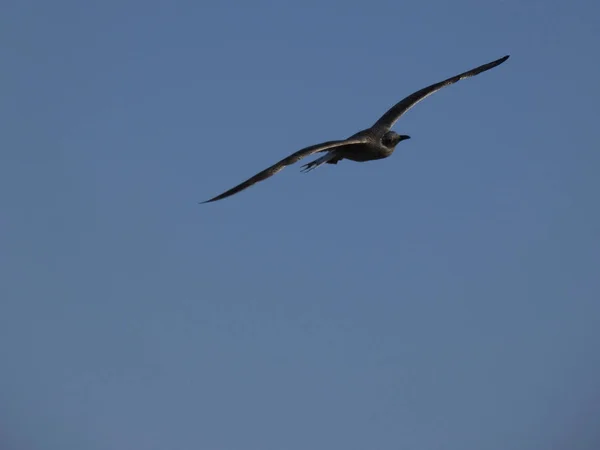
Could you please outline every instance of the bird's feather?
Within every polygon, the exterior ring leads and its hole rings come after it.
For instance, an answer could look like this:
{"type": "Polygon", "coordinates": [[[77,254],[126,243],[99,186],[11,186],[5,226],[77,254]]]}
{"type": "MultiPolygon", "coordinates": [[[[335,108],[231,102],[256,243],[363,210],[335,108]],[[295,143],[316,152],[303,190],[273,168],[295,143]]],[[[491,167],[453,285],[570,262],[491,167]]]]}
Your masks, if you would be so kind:
{"type": "Polygon", "coordinates": [[[315,153],[327,151],[333,148],[339,148],[345,146],[364,142],[364,139],[349,139],[343,140],[329,141],[304,148],[283,159],[277,163],[262,171],[242,183],[223,193],[215,197],[200,203],[210,203],[233,195],[249,187],[274,175],[287,166],[291,165],[302,159],[315,153]]]}
{"type": "Polygon", "coordinates": [[[413,93],[396,104],[385,113],[373,126],[374,129],[384,129],[389,130],[401,116],[418,103],[434,93],[445,87],[455,83],[459,81],[476,75],[491,69],[505,62],[510,57],[507,55],[495,61],[480,66],[440,82],[431,85],[413,93]]]}

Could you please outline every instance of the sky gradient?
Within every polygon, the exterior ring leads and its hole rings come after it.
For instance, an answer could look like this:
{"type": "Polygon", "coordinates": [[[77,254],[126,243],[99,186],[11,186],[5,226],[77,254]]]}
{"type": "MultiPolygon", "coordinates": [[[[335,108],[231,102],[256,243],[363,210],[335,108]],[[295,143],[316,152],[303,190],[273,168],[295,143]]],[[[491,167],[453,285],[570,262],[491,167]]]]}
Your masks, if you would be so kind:
{"type": "Polygon", "coordinates": [[[600,443],[600,247],[598,101],[600,97],[600,7],[596,1],[395,1],[211,2],[135,0],[96,2],[7,0],[0,7],[1,74],[0,147],[0,450],[290,450],[437,449],[520,450],[547,449],[598,450],[600,443]],[[406,114],[393,129],[410,137],[386,160],[361,164],[346,161],[302,175],[298,164],[233,197],[207,205],[198,205],[304,146],[348,136],[371,125],[389,106],[418,89],[507,54],[512,57],[499,67],[435,93],[406,114]]]}

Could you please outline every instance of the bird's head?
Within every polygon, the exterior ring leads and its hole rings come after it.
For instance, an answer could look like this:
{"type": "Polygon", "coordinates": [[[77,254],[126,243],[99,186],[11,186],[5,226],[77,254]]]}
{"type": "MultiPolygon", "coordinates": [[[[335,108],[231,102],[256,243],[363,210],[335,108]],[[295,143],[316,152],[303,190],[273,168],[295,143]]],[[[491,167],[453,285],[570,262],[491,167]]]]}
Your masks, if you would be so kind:
{"type": "Polygon", "coordinates": [[[382,138],[382,143],[385,147],[393,149],[400,142],[404,140],[410,139],[410,136],[406,135],[400,135],[393,131],[387,131],[382,138]]]}

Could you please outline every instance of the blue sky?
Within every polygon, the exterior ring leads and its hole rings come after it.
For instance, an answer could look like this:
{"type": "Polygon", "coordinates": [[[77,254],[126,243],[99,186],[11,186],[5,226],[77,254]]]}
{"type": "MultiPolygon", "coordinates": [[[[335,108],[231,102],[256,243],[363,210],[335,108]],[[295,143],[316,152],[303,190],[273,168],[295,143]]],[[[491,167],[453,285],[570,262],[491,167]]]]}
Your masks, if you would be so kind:
{"type": "Polygon", "coordinates": [[[313,449],[598,449],[600,416],[600,250],[598,101],[600,77],[598,3],[591,1],[318,1],[296,2],[8,1],[1,6],[0,199],[0,446],[1,450],[130,449],[280,450],[313,449]],[[346,161],[302,175],[296,165],[234,197],[208,205],[198,205],[302,147],[327,140],[344,138],[372,124],[392,104],[415,90],[507,54],[512,57],[500,67],[442,90],[415,107],[397,123],[395,130],[412,136],[387,160],[361,164],[346,161]]]}

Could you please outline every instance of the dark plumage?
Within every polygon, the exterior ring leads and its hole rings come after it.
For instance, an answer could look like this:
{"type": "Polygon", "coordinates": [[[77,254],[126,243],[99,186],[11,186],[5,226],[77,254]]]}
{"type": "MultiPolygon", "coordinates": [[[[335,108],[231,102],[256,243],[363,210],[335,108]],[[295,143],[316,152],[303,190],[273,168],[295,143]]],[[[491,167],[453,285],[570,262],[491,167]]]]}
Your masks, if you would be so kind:
{"type": "Polygon", "coordinates": [[[505,62],[510,57],[508,55],[499,59],[424,88],[406,97],[391,108],[369,128],[361,131],[344,140],[330,141],[304,148],[294,153],[235,187],[211,199],[200,203],[208,203],[228,197],[272,176],[286,167],[312,154],[327,152],[323,156],[301,167],[305,173],[325,163],[335,164],[343,159],[362,162],[386,158],[393,153],[397,144],[403,140],[410,139],[408,135],[400,135],[390,130],[397,120],[412,107],[430,95],[445,87],[455,83],[463,79],[471,77],[491,69],[505,62]]]}

